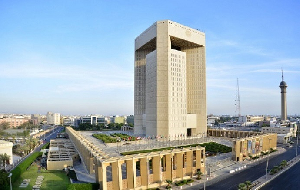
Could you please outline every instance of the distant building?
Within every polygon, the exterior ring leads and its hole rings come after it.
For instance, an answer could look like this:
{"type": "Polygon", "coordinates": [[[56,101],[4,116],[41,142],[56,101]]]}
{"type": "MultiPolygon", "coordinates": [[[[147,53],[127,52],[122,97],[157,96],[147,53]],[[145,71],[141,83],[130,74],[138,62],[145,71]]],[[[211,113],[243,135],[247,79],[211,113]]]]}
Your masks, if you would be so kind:
{"type": "Polygon", "coordinates": [[[41,124],[43,120],[40,114],[31,114],[31,121],[33,125],[37,125],[41,124]]]}
{"type": "Polygon", "coordinates": [[[133,115],[129,115],[129,117],[128,115],[126,120],[127,124],[133,124],[134,126],[134,116],[133,115]]]}
{"type": "Polygon", "coordinates": [[[64,125],[62,126],[74,126],[74,118],[68,117],[64,117],[63,120],[62,124],[64,125]]]}
{"type": "Polygon", "coordinates": [[[30,119],[26,117],[22,116],[9,116],[11,117],[6,117],[0,118],[0,123],[6,122],[9,123],[9,127],[11,128],[15,128],[18,127],[24,123],[29,121],[30,119]]]}
{"type": "Polygon", "coordinates": [[[296,137],[297,131],[297,125],[294,121],[294,123],[291,123],[286,126],[275,127],[262,127],[261,129],[263,133],[274,133],[278,134],[278,143],[286,143],[290,141],[292,137],[296,137]]]}
{"type": "Polygon", "coordinates": [[[74,120],[74,126],[77,127],[81,124],[86,123],[93,125],[102,124],[106,125],[107,123],[107,121],[105,117],[101,116],[93,115],[88,115],[90,116],[85,116],[75,119],[74,120]]]}
{"type": "Polygon", "coordinates": [[[240,116],[238,120],[239,124],[240,122],[242,126],[250,126],[254,125],[259,122],[262,121],[264,121],[265,117],[263,116],[257,116],[248,115],[244,116],[240,116]]]}
{"type": "Polygon", "coordinates": [[[219,117],[215,117],[211,116],[212,117],[207,117],[207,126],[209,127],[213,127],[216,121],[217,120],[221,119],[219,117]]]}
{"type": "Polygon", "coordinates": [[[50,125],[60,125],[61,123],[60,117],[60,113],[57,113],[47,112],[47,124],[50,125]]]}

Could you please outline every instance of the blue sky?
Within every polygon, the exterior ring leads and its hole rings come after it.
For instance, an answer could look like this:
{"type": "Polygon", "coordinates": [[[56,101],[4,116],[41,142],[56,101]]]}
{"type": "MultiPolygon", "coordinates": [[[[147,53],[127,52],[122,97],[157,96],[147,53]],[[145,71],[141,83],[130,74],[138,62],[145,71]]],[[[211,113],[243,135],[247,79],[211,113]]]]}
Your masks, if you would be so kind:
{"type": "Polygon", "coordinates": [[[39,113],[44,114],[48,111],[57,112],[64,114],[93,114],[114,115],[133,114],[133,89],[134,39],[142,32],[156,21],[168,19],[205,32],[206,36],[207,94],[207,114],[235,114],[236,81],[239,77],[242,114],[280,114],[280,93],[279,84],[281,80],[281,67],[284,71],[284,78],[288,85],[287,91],[288,115],[300,114],[300,82],[300,1],[293,0],[287,1],[274,0],[268,1],[153,1],[92,1],[67,0],[39,1],[11,1],[0,0],[0,113],[39,113]]]}

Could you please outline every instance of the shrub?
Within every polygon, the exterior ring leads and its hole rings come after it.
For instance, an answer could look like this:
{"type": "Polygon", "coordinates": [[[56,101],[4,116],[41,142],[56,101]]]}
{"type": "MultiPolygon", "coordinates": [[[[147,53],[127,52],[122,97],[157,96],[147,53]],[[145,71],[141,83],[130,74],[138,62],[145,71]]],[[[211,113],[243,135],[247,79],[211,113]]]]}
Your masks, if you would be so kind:
{"type": "Polygon", "coordinates": [[[75,180],[77,180],[76,172],[73,170],[69,170],[67,176],[72,179],[75,180]]]}
{"type": "Polygon", "coordinates": [[[98,139],[103,141],[105,143],[115,143],[118,141],[116,139],[104,134],[93,134],[92,136],[98,139]]]}
{"type": "Polygon", "coordinates": [[[49,149],[50,143],[47,143],[43,145],[41,149],[49,149]]]}

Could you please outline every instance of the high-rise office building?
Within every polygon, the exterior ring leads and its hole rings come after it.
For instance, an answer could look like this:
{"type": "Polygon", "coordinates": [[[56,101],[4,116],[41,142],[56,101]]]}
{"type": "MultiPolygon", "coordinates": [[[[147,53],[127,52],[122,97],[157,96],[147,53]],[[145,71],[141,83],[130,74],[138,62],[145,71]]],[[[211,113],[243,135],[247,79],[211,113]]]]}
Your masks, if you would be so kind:
{"type": "Polygon", "coordinates": [[[145,134],[148,136],[158,136],[169,137],[173,139],[179,136],[183,137],[201,135],[206,135],[207,124],[206,113],[206,81],[205,46],[205,34],[199,31],[169,20],[165,20],[156,22],[135,39],[135,64],[134,79],[135,83],[134,102],[134,130],[135,134],[145,134]]]}

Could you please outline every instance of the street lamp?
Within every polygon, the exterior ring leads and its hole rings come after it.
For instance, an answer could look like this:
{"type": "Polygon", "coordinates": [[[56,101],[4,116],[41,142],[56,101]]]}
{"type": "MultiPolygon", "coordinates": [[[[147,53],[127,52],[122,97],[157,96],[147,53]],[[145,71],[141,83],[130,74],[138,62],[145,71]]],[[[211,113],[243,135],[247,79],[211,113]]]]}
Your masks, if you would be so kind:
{"type": "Polygon", "coordinates": [[[296,158],[298,155],[298,149],[297,151],[298,147],[298,136],[296,135],[297,140],[296,149],[296,158]]]}
{"type": "MultiPolygon", "coordinates": [[[[270,155],[270,151],[269,154],[267,158],[266,169],[266,180],[267,178],[267,173],[269,160],[270,155]]],[[[268,138],[269,142],[269,150],[270,148],[270,140],[272,139],[268,138]]]]}
{"type": "Polygon", "coordinates": [[[10,173],[8,177],[10,178],[10,190],[12,190],[12,186],[11,181],[12,173],[10,173]]]}

